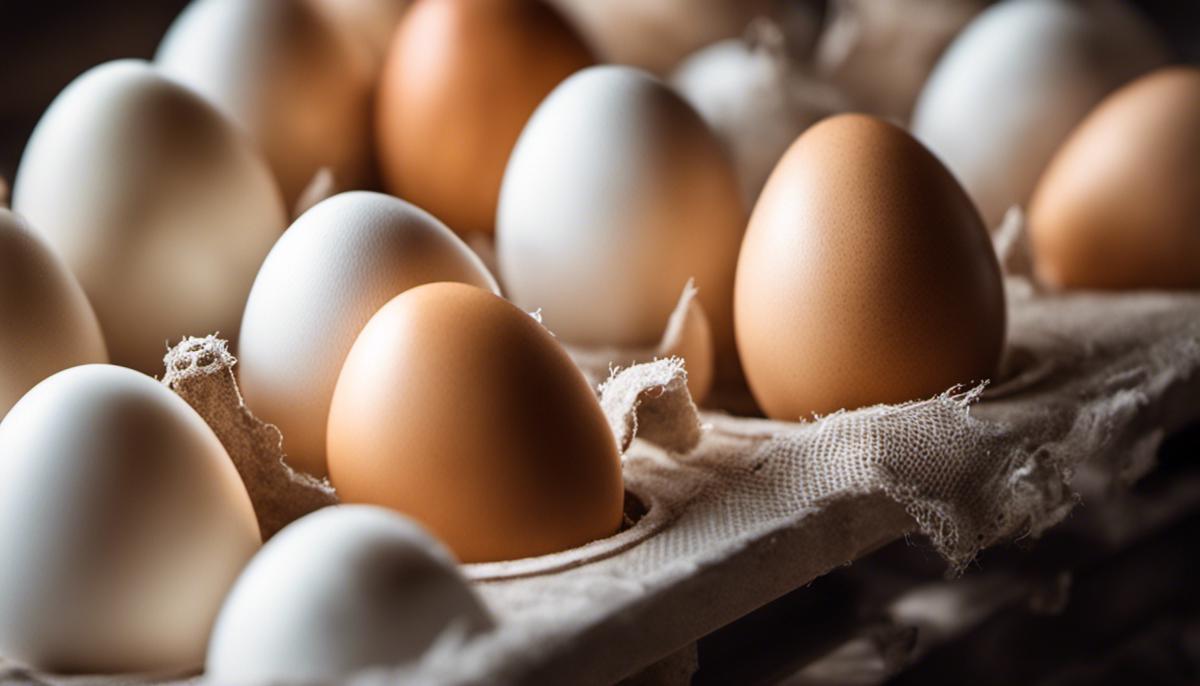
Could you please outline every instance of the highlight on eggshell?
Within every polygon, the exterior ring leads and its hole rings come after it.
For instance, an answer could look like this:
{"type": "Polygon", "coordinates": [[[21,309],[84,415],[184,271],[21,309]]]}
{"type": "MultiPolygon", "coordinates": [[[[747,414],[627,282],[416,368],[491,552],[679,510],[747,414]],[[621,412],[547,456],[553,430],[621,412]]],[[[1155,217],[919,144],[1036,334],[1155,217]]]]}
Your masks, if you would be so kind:
{"type": "Polygon", "coordinates": [[[616,533],[622,522],[624,493],[620,459],[615,439],[592,388],[553,336],[531,316],[488,290],[460,283],[434,283],[411,288],[377,311],[358,336],[343,365],[329,411],[327,453],[330,478],[344,502],[383,505],[410,516],[441,540],[462,562],[486,562],[535,556],[566,550],[616,533]]]}
{"type": "Polygon", "coordinates": [[[333,683],[363,670],[411,666],[428,652],[446,641],[462,641],[494,625],[488,611],[466,582],[447,550],[417,525],[399,514],[377,507],[348,505],[326,508],[295,521],[266,544],[243,571],[226,600],[213,630],[206,659],[206,678],[220,684],[333,683]]]}
{"type": "Polygon", "coordinates": [[[96,66],[76,78],[58,95],[40,119],[22,155],[13,190],[13,208],[58,253],[82,285],[99,320],[112,362],[153,374],[159,373],[167,342],[186,332],[218,332],[235,337],[254,275],[287,221],[277,186],[264,160],[227,119],[193,92],[163,76],[145,61],[121,60],[96,66]]]}
{"type": "Polygon", "coordinates": [[[1073,129],[1098,102],[1117,87],[1167,61],[1163,41],[1139,14],[1120,0],[1006,0],[986,9],[961,32],[936,64],[915,105],[911,131],[951,170],[978,206],[988,229],[994,229],[1012,204],[1025,206],[1048,162],[1073,129]]]}
{"type": "Polygon", "coordinates": [[[268,159],[289,208],[321,167],[332,169],[339,188],[347,190],[366,187],[374,176],[370,143],[371,107],[375,70],[361,57],[361,40],[345,32],[309,0],[193,0],[168,29],[153,60],[164,73],[202,95],[229,117],[258,145],[268,159]]]}
{"type": "Polygon", "coordinates": [[[735,304],[738,347],[748,383],[760,407],[772,418],[789,421],[882,403],[898,403],[934,396],[960,384],[986,381],[995,374],[1004,345],[1006,325],[1005,297],[997,258],[976,208],[944,166],[906,131],[867,115],[841,115],[822,121],[800,136],[779,162],[753,211],[738,265],[735,304]]]}
{"type": "Polygon", "coordinates": [[[497,218],[497,254],[503,280],[513,303],[530,310],[541,309],[547,326],[566,343],[582,346],[654,346],[685,285],[693,280],[713,331],[720,379],[735,363],[732,327],[732,283],[746,215],[733,166],[724,148],[698,114],[666,84],[644,72],[629,67],[601,66],[583,70],[565,81],[542,102],[523,131],[505,172],[497,218]]]}
{"type": "Polygon", "coordinates": [[[42,380],[61,370],[83,364],[108,362],[107,351],[97,318],[81,286],[63,262],[23,219],[9,210],[0,207],[0,419],[28,391],[42,380]]]}
{"type": "Polygon", "coordinates": [[[260,546],[260,534],[247,492],[216,435],[190,406],[152,378],[124,367],[93,364],[70,368],[45,379],[26,394],[0,422],[0,577],[0,655],[33,669],[54,673],[131,673],[195,669],[202,665],[210,631],[223,599],[242,568],[260,546]]]}
{"type": "Polygon", "coordinates": [[[493,233],[499,189],[506,162],[524,125],[541,100],[567,76],[594,63],[594,57],[569,24],[552,7],[539,0],[422,0],[407,10],[392,41],[381,78],[376,113],[377,153],[385,190],[431,211],[460,235],[493,233]]]}
{"type": "Polygon", "coordinates": [[[499,286],[478,257],[438,219],[410,203],[377,192],[355,191],[336,195],[319,203],[299,217],[273,247],[263,263],[246,302],[237,349],[241,390],[251,411],[280,428],[291,464],[318,477],[326,475],[326,428],[330,403],[338,375],[356,337],[376,311],[399,293],[427,282],[460,281],[499,293],[499,286]]]}
{"type": "Polygon", "coordinates": [[[1158,69],[1117,90],[1097,106],[1079,125],[1056,154],[1039,183],[1029,210],[1029,231],[1038,278],[1056,288],[1125,289],[1200,289],[1200,196],[1194,182],[1200,172],[1200,69],[1188,65],[1158,69]]]}

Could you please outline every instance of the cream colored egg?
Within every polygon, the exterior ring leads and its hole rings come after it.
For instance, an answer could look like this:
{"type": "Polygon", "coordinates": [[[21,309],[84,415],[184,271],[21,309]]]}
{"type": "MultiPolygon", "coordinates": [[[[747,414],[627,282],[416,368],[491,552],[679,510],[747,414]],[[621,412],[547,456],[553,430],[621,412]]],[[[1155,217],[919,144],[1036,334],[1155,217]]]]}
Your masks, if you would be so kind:
{"type": "Polygon", "coordinates": [[[402,15],[409,5],[411,0],[314,0],[315,6],[329,17],[331,21],[349,37],[351,41],[361,45],[369,61],[371,69],[378,69],[382,63],[394,33],[402,15]]]}
{"type": "Polygon", "coordinates": [[[815,121],[849,107],[832,87],[809,75],[804,66],[790,55],[781,29],[772,23],[760,20],[746,37],[725,40],[706,47],[687,58],[672,75],[671,83],[711,126],[732,154],[746,204],[753,204],[775,165],[794,139],[815,121]]]}
{"type": "Polygon", "coordinates": [[[666,73],[692,52],[714,42],[739,35],[754,17],[771,11],[773,2],[767,0],[549,0],[578,25],[585,36],[606,61],[641,67],[657,73],[666,73]]]}
{"type": "Polygon", "coordinates": [[[310,2],[293,0],[194,0],[168,29],[154,60],[165,73],[201,93],[248,132],[263,150],[279,182],[289,209],[320,168],[330,168],[340,189],[359,188],[370,179],[369,125],[373,73],[366,67],[354,43],[310,2]]]}
{"type": "Polygon", "coordinates": [[[64,673],[109,673],[192,669],[202,664],[210,631],[223,600],[241,570],[260,545],[259,531],[248,495],[226,451],[200,416],[182,399],[146,375],[111,365],[86,365],[62,371],[37,385],[13,407],[0,425],[0,654],[37,670],[64,673]]]}
{"type": "Polygon", "coordinates": [[[249,407],[261,418],[277,425],[284,435],[285,448],[293,465],[316,475],[325,475],[325,433],[330,401],[343,362],[359,332],[377,310],[396,295],[416,285],[438,281],[460,281],[499,292],[497,283],[477,256],[441,222],[423,210],[391,196],[361,191],[339,194],[316,205],[296,220],[274,247],[262,266],[246,305],[238,347],[241,388],[249,407]]]}
{"type": "Polygon", "coordinates": [[[955,39],[935,67],[918,98],[913,115],[912,130],[958,178],[980,210],[989,229],[995,228],[1010,205],[1026,205],[1046,164],[1077,123],[1111,90],[1166,60],[1162,43],[1142,18],[1118,0],[1009,0],[984,11],[955,39]]]}
{"type": "Polygon", "coordinates": [[[417,660],[441,638],[463,637],[492,625],[488,613],[462,577],[447,550],[411,521],[386,509],[367,506],[337,506],[316,512],[291,524],[274,537],[249,564],[229,594],[214,629],[208,652],[205,677],[219,684],[332,683],[362,669],[400,666],[417,660]]]}
{"type": "Polygon", "coordinates": [[[167,343],[188,334],[216,332],[233,337],[255,273],[286,221],[278,190],[264,161],[227,120],[195,94],[165,78],[143,61],[123,60],[98,66],[78,77],[53,102],[36,127],[22,157],[14,185],[13,206],[53,246],[80,281],[98,316],[112,362],[160,375],[167,343]]]}
{"type": "Polygon", "coordinates": [[[107,352],[97,319],[81,287],[66,266],[20,217],[5,209],[0,209],[0,420],[17,400],[40,381],[58,371],[81,364],[108,362],[107,352]]]}
{"type": "Polygon", "coordinates": [[[685,284],[693,278],[711,324],[719,360],[732,358],[732,281],[746,216],[736,176],[722,145],[695,111],[666,85],[642,71],[627,67],[603,66],[583,70],[562,83],[538,108],[518,140],[503,179],[497,224],[497,249],[502,276],[513,302],[529,310],[541,309],[547,326],[566,342],[582,345],[646,346],[657,342],[685,284]]]}

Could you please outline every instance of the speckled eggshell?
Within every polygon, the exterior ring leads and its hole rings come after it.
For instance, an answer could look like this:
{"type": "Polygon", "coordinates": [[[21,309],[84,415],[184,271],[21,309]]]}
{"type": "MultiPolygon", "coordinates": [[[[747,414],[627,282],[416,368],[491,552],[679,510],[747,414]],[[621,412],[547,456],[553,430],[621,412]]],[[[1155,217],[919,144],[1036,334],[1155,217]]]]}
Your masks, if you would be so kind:
{"type": "Polygon", "coordinates": [[[745,223],[745,210],[732,164],[720,142],[698,114],[664,83],[642,71],[627,67],[601,66],[584,70],[564,82],[541,104],[521,136],[505,174],[498,217],[497,250],[502,277],[513,302],[529,310],[540,309],[548,327],[567,342],[580,345],[645,346],[658,340],[686,282],[693,278],[713,332],[719,367],[734,356],[731,317],[733,276],[745,223]]]}
{"type": "Polygon", "coordinates": [[[63,259],[81,283],[99,319],[113,363],[160,375],[167,344],[184,336],[218,332],[227,337],[236,336],[242,308],[258,267],[287,222],[277,187],[264,160],[227,119],[197,95],[161,75],[146,62],[123,60],[100,65],[79,76],[58,95],[37,125],[22,156],[13,191],[13,210],[25,217],[63,259]]]}
{"type": "Polygon", "coordinates": [[[772,175],[752,215],[738,266],[735,307],[738,343],[747,379],[757,402],[771,418],[793,421],[839,410],[928,398],[957,384],[989,379],[996,370],[1005,337],[1005,302],[998,262],[976,209],[946,169],[912,137],[895,126],[865,115],[840,115],[813,126],[792,145],[772,175]]]}
{"type": "Polygon", "coordinates": [[[17,400],[40,381],[58,371],[81,364],[108,362],[108,356],[99,324],[82,288],[64,264],[21,218],[8,210],[0,208],[0,420],[17,400]]]}
{"type": "Polygon", "coordinates": [[[339,378],[329,415],[328,456],[331,480],[345,502],[384,505],[415,518],[441,540],[464,562],[482,562],[533,556],[568,549],[615,533],[622,522],[623,491],[620,460],[612,433],[592,389],[561,346],[534,318],[489,291],[462,284],[442,283],[419,286],[396,297],[376,313],[355,342],[339,378]]]}
{"type": "Polygon", "coordinates": [[[330,401],[341,367],[358,333],[376,311],[396,295],[416,285],[437,281],[461,281],[499,292],[497,284],[480,259],[439,220],[412,204],[380,193],[357,191],[337,195],[314,206],[292,224],[268,255],[256,279],[246,305],[238,347],[240,385],[248,406],[261,418],[278,426],[284,437],[284,448],[294,466],[316,475],[325,475],[325,433],[330,401]]]}
{"type": "Polygon", "coordinates": [[[1200,68],[1174,67],[1151,72],[1112,94],[1093,111],[1058,152],[1040,182],[1030,208],[1029,227],[1038,277],[1046,283],[1059,288],[1200,288],[1200,68]]]}
{"type": "Polygon", "coordinates": [[[379,162],[386,190],[432,211],[459,234],[493,233],[499,189],[506,162],[520,132],[537,105],[564,78],[595,61],[587,47],[555,10],[538,0],[420,0],[407,11],[392,42],[381,79],[376,116],[379,162]]]}
{"type": "Polygon", "coordinates": [[[446,549],[410,520],[381,507],[333,506],[298,519],[271,539],[246,567],[223,606],[209,644],[205,678],[219,684],[334,683],[364,669],[402,666],[419,660],[442,636],[464,638],[493,624],[482,603],[466,583],[446,549]]]}
{"type": "Polygon", "coordinates": [[[164,73],[202,94],[245,130],[264,152],[278,180],[290,209],[306,187],[322,167],[332,170],[338,189],[362,188],[371,179],[370,120],[374,73],[353,40],[308,0],[194,0],[167,30],[154,59],[164,73]]]}
{"type": "Polygon", "coordinates": [[[84,365],[59,372],[36,386],[14,406],[0,426],[0,656],[35,669],[55,673],[103,673],[177,671],[198,668],[203,662],[207,641],[223,599],[243,567],[260,546],[259,530],[250,499],[229,457],[212,430],[185,401],[152,378],[126,368],[107,365],[84,365]]]}
{"type": "Polygon", "coordinates": [[[1006,0],[984,11],[956,38],[938,62],[917,99],[911,129],[956,176],[979,207],[988,228],[995,229],[1010,205],[1026,205],[1044,168],[1069,133],[1104,96],[1127,81],[1166,61],[1165,47],[1144,19],[1119,0],[1006,0]]]}

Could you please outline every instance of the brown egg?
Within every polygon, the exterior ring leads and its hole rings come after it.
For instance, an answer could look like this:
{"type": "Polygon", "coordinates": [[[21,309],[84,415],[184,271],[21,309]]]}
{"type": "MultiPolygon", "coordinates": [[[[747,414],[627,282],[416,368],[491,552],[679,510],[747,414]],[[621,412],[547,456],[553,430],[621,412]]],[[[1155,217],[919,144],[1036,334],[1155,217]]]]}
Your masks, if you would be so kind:
{"type": "Polygon", "coordinates": [[[616,533],[622,519],[623,491],[620,462],[614,438],[596,398],[584,378],[552,335],[528,314],[489,291],[462,284],[438,283],[411,288],[380,309],[362,331],[346,359],[333,398],[326,437],[329,475],[344,501],[388,506],[417,519],[467,563],[540,555],[573,547],[616,533]]]}
{"type": "Polygon", "coordinates": [[[1119,89],[1098,105],[1062,145],[1041,179],[1030,205],[1029,227],[1037,274],[1044,283],[1059,288],[1132,289],[1137,288],[1200,288],[1200,68],[1174,67],[1155,71],[1119,89]]]}
{"type": "Polygon", "coordinates": [[[542,99],[563,79],[594,61],[590,52],[573,30],[553,9],[536,0],[420,0],[407,11],[393,40],[382,77],[378,99],[377,122],[379,162],[387,191],[429,210],[458,233],[493,232],[500,182],[510,153],[524,125],[542,99]]]}
{"type": "Polygon", "coordinates": [[[947,170],[911,136],[891,124],[864,115],[843,115],[824,120],[797,139],[776,167],[754,210],[740,256],[735,289],[735,327],[743,365],[754,396],[769,417],[788,420],[881,403],[894,403],[930,397],[956,384],[988,379],[994,372],[1004,343],[1005,303],[998,263],[977,210],[947,170]]]}

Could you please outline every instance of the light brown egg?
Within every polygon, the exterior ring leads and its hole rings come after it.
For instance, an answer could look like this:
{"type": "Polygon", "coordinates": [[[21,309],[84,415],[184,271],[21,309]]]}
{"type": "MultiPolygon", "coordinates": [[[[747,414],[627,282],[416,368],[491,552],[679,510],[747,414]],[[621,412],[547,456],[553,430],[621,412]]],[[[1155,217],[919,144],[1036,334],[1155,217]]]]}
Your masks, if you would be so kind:
{"type": "Polygon", "coordinates": [[[384,505],[415,518],[437,536],[465,563],[535,556],[569,548],[615,533],[622,520],[623,491],[620,462],[614,438],[592,389],[553,336],[528,314],[489,291],[458,283],[434,283],[410,289],[381,308],[365,327],[349,353],[334,392],[327,433],[327,457],[331,480],[345,502],[384,505]]]}
{"type": "Polygon", "coordinates": [[[956,384],[986,379],[993,375],[1004,343],[1005,305],[998,263],[977,210],[947,170],[922,146],[900,128],[865,115],[843,115],[820,122],[796,140],[775,169],[754,210],[740,256],[735,291],[735,327],[745,374],[756,400],[770,417],[787,420],[881,403],[894,403],[930,397],[956,384]]]}
{"type": "Polygon", "coordinates": [[[1030,206],[1029,227],[1037,274],[1046,284],[1061,288],[1131,289],[1136,288],[1200,288],[1200,69],[1193,67],[1162,68],[1129,84],[1108,97],[1078,126],[1055,156],[1040,181],[1030,206]]]}
{"type": "Polygon", "coordinates": [[[593,62],[590,52],[564,20],[549,7],[536,0],[420,0],[407,11],[392,42],[378,94],[377,121],[379,163],[387,190],[432,212],[458,233],[492,233],[500,184],[508,157],[525,123],[543,98],[564,78],[593,62]]]}

